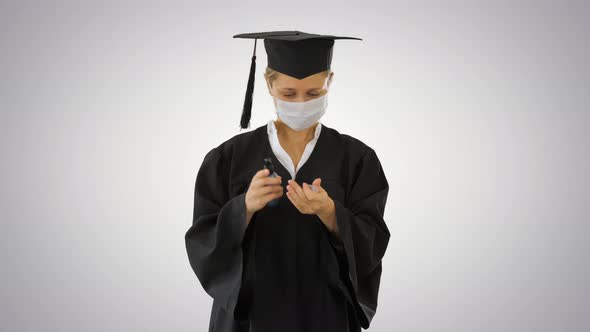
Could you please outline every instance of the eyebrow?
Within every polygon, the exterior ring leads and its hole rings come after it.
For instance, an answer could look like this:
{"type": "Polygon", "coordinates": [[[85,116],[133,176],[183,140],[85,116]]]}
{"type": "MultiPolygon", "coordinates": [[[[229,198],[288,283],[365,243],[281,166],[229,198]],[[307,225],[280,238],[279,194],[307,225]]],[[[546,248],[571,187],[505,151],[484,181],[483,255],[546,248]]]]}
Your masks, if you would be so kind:
{"type": "MultiPolygon", "coordinates": [[[[281,88],[278,90],[287,91],[296,91],[296,89],[292,88],[281,88]]],[[[310,91],[313,90],[319,90],[322,88],[313,88],[309,89],[310,91]]]]}

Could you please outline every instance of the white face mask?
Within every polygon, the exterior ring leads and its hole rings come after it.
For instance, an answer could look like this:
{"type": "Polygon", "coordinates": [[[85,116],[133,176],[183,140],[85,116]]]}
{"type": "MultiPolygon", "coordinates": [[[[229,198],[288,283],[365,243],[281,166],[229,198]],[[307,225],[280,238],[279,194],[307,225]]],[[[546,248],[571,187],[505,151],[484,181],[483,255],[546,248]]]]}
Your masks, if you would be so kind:
{"type": "Polygon", "coordinates": [[[293,130],[298,131],[306,129],[310,127],[318,121],[325,114],[327,106],[327,93],[319,97],[303,102],[291,102],[282,100],[273,96],[274,100],[275,100],[276,112],[281,120],[293,130]]]}

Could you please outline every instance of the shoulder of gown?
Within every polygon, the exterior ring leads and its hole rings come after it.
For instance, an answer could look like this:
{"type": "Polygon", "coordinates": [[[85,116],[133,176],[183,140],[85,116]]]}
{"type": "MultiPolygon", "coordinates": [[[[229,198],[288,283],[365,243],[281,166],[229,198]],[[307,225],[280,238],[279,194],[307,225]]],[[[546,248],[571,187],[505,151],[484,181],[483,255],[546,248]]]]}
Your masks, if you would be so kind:
{"type": "Polygon", "coordinates": [[[388,245],[390,234],[384,215],[389,186],[384,170],[375,150],[361,140],[350,135],[340,133],[334,129],[328,128],[328,132],[340,141],[338,145],[345,151],[346,156],[343,162],[347,170],[345,176],[348,183],[346,200],[341,201],[333,197],[336,209],[336,219],[339,230],[339,236],[330,235],[329,240],[337,256],[341,269],[341,276],[350,298],[354,306],[356,315],[360,324],[364,329],[368,329],[377,309],[378,296],[382,269],[382,260],[388,245]]]}

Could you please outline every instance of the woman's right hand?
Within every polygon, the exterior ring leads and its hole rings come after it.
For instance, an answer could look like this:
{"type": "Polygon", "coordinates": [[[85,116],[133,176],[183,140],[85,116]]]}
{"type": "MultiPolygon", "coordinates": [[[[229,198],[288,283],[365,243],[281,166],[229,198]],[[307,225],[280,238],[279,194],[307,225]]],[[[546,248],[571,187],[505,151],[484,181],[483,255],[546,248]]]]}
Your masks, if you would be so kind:
{"type": "Polygon", "coordinates": [[[247,217],[247,223],[249,223],[253,214],[259,210],[266,206],[266,204],[272,200],[282,196],[284,190],[281,185],[282,181],[280,176],[274,177],[269,177],[268,169],[265,168],[260,170],[253,176],[246,194],[245,198],[247,217]]]}

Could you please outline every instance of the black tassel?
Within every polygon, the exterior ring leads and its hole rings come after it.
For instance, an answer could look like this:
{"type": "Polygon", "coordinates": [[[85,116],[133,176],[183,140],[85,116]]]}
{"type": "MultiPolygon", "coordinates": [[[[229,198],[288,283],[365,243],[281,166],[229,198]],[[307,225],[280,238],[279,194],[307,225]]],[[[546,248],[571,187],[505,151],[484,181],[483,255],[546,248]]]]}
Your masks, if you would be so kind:
{"type": "Polygon", "coordinates": [[[250,117],[251,119],[251,113],[253,94],[255,78],[256,58],[255,51],[256,53],[256,40],[255,38],[254,53],[251,60],[251,64],[249,76],[245,98],[241,120],[241,129],[245,129],[249,127],[250,117]]]}

